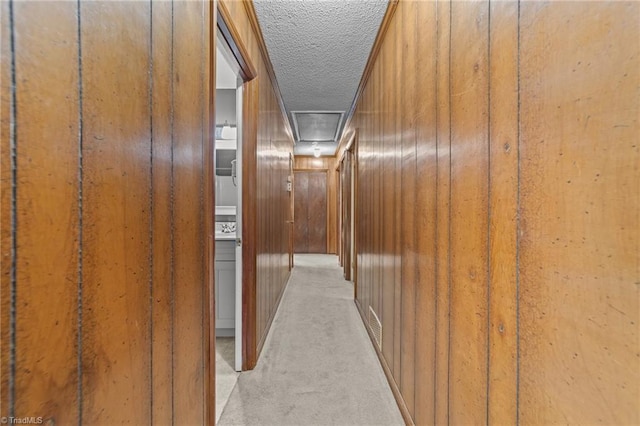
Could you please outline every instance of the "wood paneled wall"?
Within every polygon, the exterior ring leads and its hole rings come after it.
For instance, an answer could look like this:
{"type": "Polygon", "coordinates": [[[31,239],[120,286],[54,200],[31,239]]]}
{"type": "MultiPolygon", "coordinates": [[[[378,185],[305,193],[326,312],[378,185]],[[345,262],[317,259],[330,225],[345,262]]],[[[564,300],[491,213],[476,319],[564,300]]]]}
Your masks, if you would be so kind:
{"type": "Polygon", "coordinates": [[[205,283],[209,252],[206,248],[205,192],[213,189],[206,179],[205,159],[208,154],[209,82],[209,38],[212,19],[208,2],[2,2],[2,290],[2,395],[0,416],[42,416],[45,424],[203,424],[214,408],[205,402],[209,364],[207,316],[209,295],[205,283]]]}
{"type": "Polygon", "coordinates": [[[326,170],[327,174],[327,253],[332,254],[338,254],[338,249],[339,236],[338,219],[339,214],[338,207],[338,195],[339,175],[336,169],[336,157],[318,157],[297,155],[294,159],[294,168],[297,170],[305,170],[309,171],[316,170],[326,170]]]}
{"type": "MultiPolygon", "coordinates": [[[[243,235],[244,241],[256,241],[255,267],[255,277],[256,295],[255,318],[246,318],[256,327],[257,335],[256,350],[259,355],[290,273],[288,260],[291,216],[290,193],[286,191],[287,178],[289,174],[289,157],[293,150],[293,140],[288,122],[283,112],[279,90],[270,75],[268,54],[260,48],[261,33],[253,28],[257,25],[252,7],[244,1],[223,0],[232,20],[240,35],[258,75],[251,83],[252,101],[257,103],[257,126],[248,130],[255,133],[255,157],[249,160],[244,158],[244,165],[253,164],[249,171],[251,175],[249,184],[255,189],[248,193],[255,208],[257,224],[256,235],[243,235]]],[[[250,368],[256,363],[254,359],[249,361],[250,368]]]]}
{"type": "Polygon", "coordinates": [[[640,123],[640,4],[631,2],[421,2],[399,0],[343,141],[358,130],[357,303],[367,324],[370,306],[382,321],[381,361],[408,422],[446,424],[637,424],[640,420],[638,407],[640,374],[639,348],[640,206],[640,123]]]}

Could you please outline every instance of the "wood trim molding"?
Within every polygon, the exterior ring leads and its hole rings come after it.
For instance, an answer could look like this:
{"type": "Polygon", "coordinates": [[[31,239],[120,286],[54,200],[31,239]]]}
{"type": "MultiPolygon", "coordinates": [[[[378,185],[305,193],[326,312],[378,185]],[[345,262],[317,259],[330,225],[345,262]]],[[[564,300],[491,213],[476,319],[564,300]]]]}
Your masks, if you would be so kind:
{"type": "Polygon", "coordinates": [[[358,202],[359,180],[358,175],[359,171],[358,166],[358,151],[359,141],[358,136],[360,131],[356,128],[354,131],[354,142],[349,148],[352,153],[353,169],[352,168],[353,190],[353,207],[352,205],[353,213],[353,247],[352,251],[353,255],[352,261],[353,265],[353,277],[352,275],[354,286],[354,300],[357,300],[358,296],[358,239],[359,235],[358,230],[358,219],[359,217],[358,202]]]}
{"type": "Polygon", "coordinates": [[[257,39],[260,52],[261,52],[267,73],[272,84],[285,122],[287,132],[293,141],[295,140],[293,136],[293,131],[291,127],[291,123],[288,117],[281,92],[266,45],[257,16],[254,5],[253,0],[244,0],[243,3],[253,31],[257,39]]]}
{"type": "Polygon", "coordinates": [[[217,19],[217,25],[230,48],[240,67],[241,75],[244,81],[248,81],[257,77],[257,70],[251,62],[249,53],[246,47],[242,41],[242,38],[233,22],[229,11],[224,2],[218,2],[218,12],[221,19],[217,19]]]}
{"type": "Polygon", "coordinates": [[[242,260],[243,264],[242,291],[242,322],[243,326],[242,335],[243,343],[242,370],[251,370],[256,366],[258,354],[257,329],[257,249],[256,244],[257,238],[257,159],[255,153],[257,148],[259,79],[255,79],[249,82],[245,82],[243,86],[243,102],[242,106],[243,122],[243,136],[242,140],[243,158],[242,177],[243,181],[242,202],[242,260]]]}
{"type": "MultiPolygon", "coordinates": [[[[339,167],[345,156],[347,151],[351,150],[353,148],[356,134],[356,131],[352,131],[354,132],[350,132],[349,137],[345,138],[347,141],[346,145],[342,150],[339,159],[337,160],[337,164],[336,169],[339,167]]],[[[341,151],[336,151],[339,152],[341,151]]]]}
{"type": "MultiPolygon", "coordinates": [[[[396,11],[399,0],[389,0],[386,11],[380,26],[365,67],[352,104],[346,116],[345,121],[344,130],[348,129],[350,125],[358,102],[367,83],[380,50],[385,36],[392,19],[396,11]]],[[[342,147],[341,146],[344,140],[349,140],[343,138],[336,151],[339,152],[342,147]]]]}
{"type": "Polygon", "coordinates": [[[215,335],[215,208],[215,165],[213,161],[213,155],[215,140],[215,80],[217,33],[215,29],[217,25],[217,15],[215,8],[215,2],[211,2],[206,12],[205,21],[206,25],[205,36],[209,44],[208,49],[208,75],[208,120],[205,149],[205,183],[204,187],[205,197],[205,245],[205,268],[204,273],[205,285],[204,294],[205,298],[203,322],[204,338],[204,377],[205,425],[215,425],[216,419],[216,409],[215,404],[209,404],[208,401],[215,401],[216,394],[215,335]]]}

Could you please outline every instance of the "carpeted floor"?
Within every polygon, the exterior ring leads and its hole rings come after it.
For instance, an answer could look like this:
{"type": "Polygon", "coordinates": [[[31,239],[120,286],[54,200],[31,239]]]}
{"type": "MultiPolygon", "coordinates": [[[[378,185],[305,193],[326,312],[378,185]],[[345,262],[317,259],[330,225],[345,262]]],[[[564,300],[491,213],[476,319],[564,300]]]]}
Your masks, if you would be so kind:
{"type": "Polygon", "coordinates": [[[218,425],[299,425],[404,425],[403,421],[376,355],[354,304],[352,284],[344,280],[335,255],[296,255],[294,269],[258,364],[255,370],[241,374],[219,421],[218,425]]]}
{"type": "Polygon", "coordinates": [[[219,419],[223,409],[226,404],[231,393],[236,384],[239,373],[235,371],[234,367],[235,361],[235,337],[216,337],[216,420],[219,419]]]}

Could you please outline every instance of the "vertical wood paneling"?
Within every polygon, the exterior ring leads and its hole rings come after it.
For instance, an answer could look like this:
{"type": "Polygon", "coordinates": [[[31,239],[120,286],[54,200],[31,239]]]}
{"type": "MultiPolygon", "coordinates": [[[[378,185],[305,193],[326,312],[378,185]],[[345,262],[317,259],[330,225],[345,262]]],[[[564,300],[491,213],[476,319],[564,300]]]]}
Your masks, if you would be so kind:
{"type": "MultiPolygon", "coordinates": [[[[258,194],[267,194],[259,199],[258,210],[265,212],[263,219],[260,223],[259,234],[260,245],[258,255],[259,280],[258,285],[259,323],[259,351],[263,344],[279,303],[288,275],[288,268],[285,254],[287,249],[286,238],[289,203],[285,196],[284,177],[288,171],[288,162],[279,160],[288,157],[291,147],[288,137],[283,137],[282,122],[276,95],[272,86],[268,84],[260,85],[260,126],[258,136],[258,177],[258,194]],[[277,117],[280,126],[274,125],[277,117]]],[[[267,74],[266,66],[262,63],[261,68],[263,76],[267,74]]]]}
{"type": "MultiPolygon", "coordinates": [[[[402,379],[402,281],[402,260],[401,256],[402,244],[402,202],[401,192],[396,189],[402,187],[401,165],[402,159],[401,153],[402,145],[401,121],[402,117],[402,101],[400,95],[400,81],[402,77],[402,62],[392,60],[401,56],[401,48],[389,55],[393,64],[391,78],[391,102],[393,106],[391,134],[392,140],[391,155],[393,159],[393,174],[392,197],[393,246],[392,254],[394,273],[394,361],[393,368],[397,383],[401,385],[402,379]]],[[[400,37],[400,28],[392,24],[392,37],[393,44],[397,44],[400,37]]]]}
{"type": "Polygon", "coordinates": [[[45,9],[36,3],[14,3],[14,32],[21,35],[15,39],[16,106],[15,139],[18,154],[17,169],[17,244],[20,250],[17,259],[16,322],[15,348],[16,354],[15,417],[40,415],[61,424],[78,422],[77,340],[78,336],[77,286],[78,270],[78,189],[77,177],[78,155],[78,58],[76,4],[68,2],[54,9],[45,9]],[[69,43],[59,43],[57,38],[67,39],[69,43]],[[57,140],[67,142],[56,145],[57,140]]]}
{"type": "Polygon", "coordinates": [[[416,238],[417,263],[416,268],[416,308],[415,350],[417,355],[415,359],[415,419],[417,423],[426,424],[433,422],[434,414],[435,331],[436,247],[436,182],[437,176],[436,159],[436,54],[433,47],[436,43],[436,2],[427,2],[423,4],[410,3],[414,10],[409,12],[409,16],[415,16],[415,23],[417,47],[416,66],[420,71],[416,83],[416,97],[418,101],[415,106],[416,170],[415,226],[419,231],[416,238]]]}
{"type": "Polygon", "coordinates": [[[634,424],[638,422],[638,327],[638,235],[639,174],[638,159],[640,56],[640,6],[629,3],[484,2],[417,2],[400,0],[367,76],[347,132],[358,130],[357,217],[358,305],[366,325],[369,305],[383,318],[382,365],[407,420],[419,424],[515,424],[519,423],[634,424]],[[390,245],[388,229],[397,226],[390,186],[400,193],[401,246],[390,245]],[[388,290],[394,256],[401,257],[401,289],[388,290]],[[395,348],[399,338],[400,376],[395,348]],[[400,93],[401,103],[396,107],[395,92],[400,93]]]}
{"type": "Polygon", "coordinates": [[[634,424],[639,422],[638,324],[640,267],[638,253],[640,242],[638,208],[640,204],[639,148],[640,84],[640,5],[636,3],[590,3],[564,4],[523,2],[521,6],[520,33],[520,101],[520,206],[520,394],[519,417],[521,423],[634,424]]]}
{"type": "Polygon", "coordinates": [[[245,123],[251,132],[245,140],[243,169],[246,173],[244,183],[252,182],[242,203],[246,212],[259,212],[255,226],[255,235],[243,235],[243,241],[255,241],[255,245],[247,245],[243,259],[248,288],[255,287],[256,303],[255,309],[249,306],[245,323],[250,328],[255,326],[255,342],[247,342],[248,359],[247,367],[253,368],[256,356],[261,349],[274,316],[289,275],[288,257],[289,219],[290,202],[285,189],[285,180],[289,170],[288,157],[293,150],[293,141],[288,130],[287,119],[282,109],[276,82],[267,68],[268,55],[260,49],[259,28],[250,3],[221,0],[226,7],[255,67],[258,71],[258,77],[245,86],[251,90],[251,106],[244,116],[253,118],[255,113],[255,126],[246,118],[245,123]],[[250,273],[247,277],[247,267],[250,273]]]}
{"type": "Polygon", "coordinates": [[[173,207],[172,192],[172,134],[173,130],[172,83],[172,39],[173,35],[172,20],[172,4],[168,2],[160,2],[152,4],[152,94],[152,147],[152,213],[152,286],[151,291],[152,337],[152,403],[151,424],[171,424],[173,413],[172,399],[173,389],[172,357],[173,353],[173,313],[172,309],[173,287],[173,234],[172,211],[173,207]]]}
{"type": "Polygon", "coordinates": [[[12,264],[12,237],[14,229],[11,224],[12,206],[12,192],[13,182],[11,162],[11,133],[10,129],[12,117],[11,110],[12,101],[11,84],[12,53],[11,42],[10,12],[9,2],[1,2],[0,7],[0,54],[3,59],[0,63],[0,187],[0,270],[1,277],[0,282],[0,386],[0,416],[7,416],[11,414],[10,409],[11,400],[9,383],[11,374],[10,369],[11,310],[12,264]]]}
{"type": "Polygon", "coordinates": [[[380,255],[379,259],[380,275],[381,309],[378,313],[382,322],[383,332],[382,351],[389,367],[393,373],[394,361],[394,311],[395,301],[393,249],[394,241],[393,233],[394,229],[392,213],[394,208],[392,199],[394,190],[392,178],[394,163],[392,156],[391,140],[394,136],[391,130],[395,114],[390,103],[390,82],[392,78],[392,61],[387,61],[387,54],[391,54],[391,50],[382,48],[381,53],[381,63],[380,74],[381,88],[380,92],[381,134],[378,155],[380,162],[379,211],[380,218],[377,222],[380,226],[380,255]]]}
{"type": "Polygon", "coordinates": [[[207,51],[203,42],[209,21],[205,2],[47,2],[2,3],[2,284],[0,297],[2,304],[2,415],[40,416],[57,424],[135,424],[202,423],[204,410],[203,353],[203,214],[203,137],[206,133],[207,51]],[[17,109],[17,180],[12,183],[9,151],[11,115],[11,54],[10,33],[15,34],[17,109]],[[11,300],[10,279],[12,234],[18,236],[16,300],[11,300]],[[16,311],[15,371],[10,369],[10,310],[16,311]],[[16,227],[10,223],[12,184],[18,195],[16,227]],[[15,412],[10,412],[9,383],[15,383],[15,412]],[[15,24],[9,19],[9,5],[15,6],[15,24]]]}
{"type": "Polygon", "coordinates": [[[489,55],[490,91],[489,120],[490,154],[489,175],[490,183],[489,214],[490,298],[489,311],[488,422],[495,424],[516,424],[517,370],[517,339],[516,290],[517,258],[516,248],[517,230],[516,218],[518,182],[518,77],[517,71],[518,45],[518,4],[514,2],[491,2],[490,7],[490,51],[489,55]]]}
{"type": "Polygon", "coordinates": [[[452,43],[451,48],[452,66],[450,71],[451,85],[451,163],[451,310],[450,397],[450,422],[465,424],[486,422],[487,358],[487,296],[488,181],[488,1],[471,2],[452,2],[452,43]]]}
{"type": "Polygon", "coordinates": [[[150,148],[149,115],[149,27],[150,11],[147,4],[119,3],[81,3],[83,127],[83,157],[82,206],[83,220],[82,243],[83,280],[82,285],[82,420],[94,424],[109,424],[129,422],[139,424],[148,422],[150,412],[149,307],[149,199],[150,177],[148,164],[150,148]],[[96,31],[103,24],[108,30],[96,31]],[[120,47],[124,45],[128,46],[124,53],[120,47]]]}
{"type": "Polygon", "coordinates": [[[372,239],[370,265],[372,276],[372,308],[377,315],[380,321],[382,321],[382,269],[385,260],[381,255],[381,230],[384,225],[380,214],[382,205],[381,200],[381,187],[382,161],[383,157],[381,149],[383,135],[382,122],[383,122],[381,108],[382,104],[381,99],[383,91],[381,81],[381,67],[376,67],[373,71],[372,79],[378,88],[378,90],[372,94],[372,103],[373,101],[372,114],[377,118],[373,122],[373,131],[372,150],[370,158],[372,181],[371,191],[373,192],[372,197],[372,212],[371,225],[372,239]]]}
{"type": "Polygon", "coordinates": [[[402,20],[402,28],[396,41],[402,47],[396,50],[396,62],[403,65],[400,68],[401,75],[397,82],[400,87],[401,110],[398,133],[401,139],[400,156],[401,185],[402,221],[402,245],[400,253],[402,273],[401,314],[401,364],[400,389],[409,413],[415,417],[415,393],[416,377],[415,373],[416,351],[416,272],[417,259],[416,252],[416,217],[414,208],[418,186],[416,171],[416,137],[412,123],[415,119],[412,114],[417,104],[416,89],[417,77],[416,58],[417,49],[415,28],[416,22],[415,14],[411,16],[415,10],[407,4],[400,4],[401,9],[396,12],[402,20]]]}
{"type": "Polygon", "coordinates": [[[437,274],[436,279],[436,351],[434,384],[435,388],[435,424],[448,424],[449,386],[449,304],[450,288],[449,247],[450,235],[449,231],[450,211],[450,96],[450,40],[451,4],[449,0],[437,2],[436,8],[437,18],[436,65],[437,87],[436,85],[437,144],[436,229],[436,244],[437,248],[436,265],[437,274]]]}
{"type": "Polygon", "coordinates": [[[194,65],[188,58],[199,58],[202,54],[202,28],[198,19],[203,7],[197,2],[176,2],[173,7],[174,19],[174,36],[173,99],[173,192],[174,204],[173,215],[174,231],[173,235],[174,249],[174,384],[174,419],[179,424],[199,424],[203,422],[204,404],[202,389],[204,385],[203,370],[203,284],[204,255],[203,200],[203,132],[202,111],[205,94],[203,84],[194,84],[191,79],[201,82],[201,61],[194,65]]]}

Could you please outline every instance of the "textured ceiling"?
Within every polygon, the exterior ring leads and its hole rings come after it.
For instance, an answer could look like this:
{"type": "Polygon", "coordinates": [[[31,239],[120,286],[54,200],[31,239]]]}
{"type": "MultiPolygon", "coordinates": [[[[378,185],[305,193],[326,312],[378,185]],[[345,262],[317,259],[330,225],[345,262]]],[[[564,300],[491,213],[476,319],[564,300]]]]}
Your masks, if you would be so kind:
{"type": "MultiPolygon", "coordinates": [[[[254,0],[255,8],[288,114],[291,119],[291,111],[332,111],[347,112],[353,100],[367,60],[387,6],[388,0],[254,0]]],[[[310,143],[296,143],[296,154],[312,154],[312,148],[310,143]]],[[[335,142],[333,151],[323,142],[323,155],[332,155],[335,150],[335,142]]]]}

